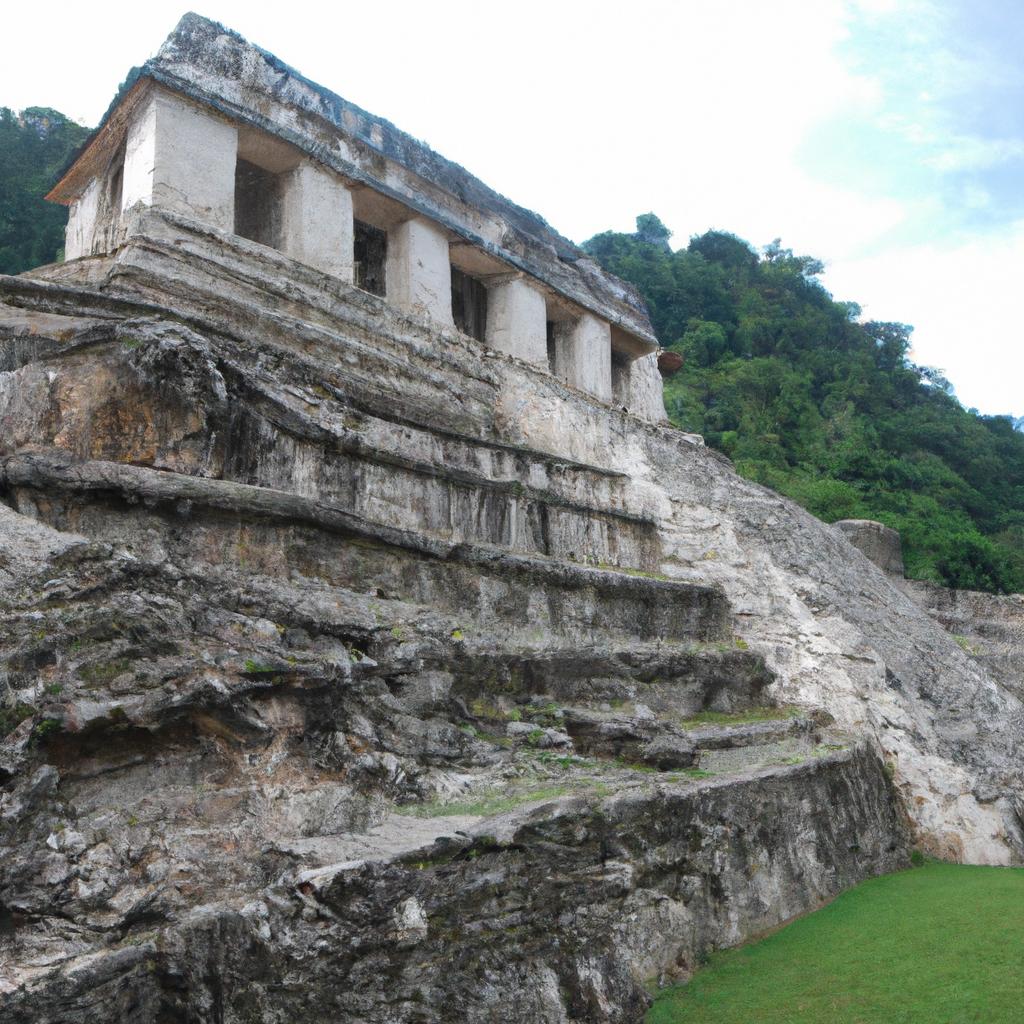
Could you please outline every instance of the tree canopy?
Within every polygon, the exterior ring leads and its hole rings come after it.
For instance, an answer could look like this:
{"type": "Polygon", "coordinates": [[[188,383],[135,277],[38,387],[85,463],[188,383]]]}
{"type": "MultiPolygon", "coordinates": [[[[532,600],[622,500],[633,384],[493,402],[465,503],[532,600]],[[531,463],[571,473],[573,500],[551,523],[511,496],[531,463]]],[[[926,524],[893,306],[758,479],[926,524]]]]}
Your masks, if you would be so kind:
{"type": "Polygon", "coordinates": [[[46,108],[28,108],[19,115],[5,107],[0,107],[0,273],[17,274],[36,266],[56,261],[63,248],[67,211],[61,206],[47,202],[43,198],[53,184],[53,180],[69,157],[84,141],[90,131],[54,110],[46,108]]]}
{"type": "Polygon", "coordinates": [[[672,233],[651,213],[638,217],[636,234],[605,232],[583,245],[605,268],[636,285],[646,299],[658,338],[685,357],[684,369],[666,382],[666,407],[673,422],[731,456],[739,472],[792,498],[828,523],[843,518],[873,518],[901,531],[908,576],[960,588],[1004,592],[1024,592],[1024,437],[1007,417],[983,416],[960,405],[940,371],[912,364],[908,357],[912,327],[898,323],[862,322],[857,304],[836,302],[821,284],[822,262],[782,247],[778,238],[759,251],[731,233],[713,230],[691,239],[686,247],[673,252],[667,242],[672,233]]]}

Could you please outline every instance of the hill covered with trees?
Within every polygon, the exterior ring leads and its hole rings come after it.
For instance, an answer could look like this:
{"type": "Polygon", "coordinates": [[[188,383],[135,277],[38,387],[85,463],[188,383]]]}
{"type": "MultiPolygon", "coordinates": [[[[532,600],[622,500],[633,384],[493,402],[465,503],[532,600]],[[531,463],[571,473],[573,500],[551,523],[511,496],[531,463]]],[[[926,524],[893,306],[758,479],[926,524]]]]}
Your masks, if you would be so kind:
{"type": "Polygon", "coordinates": [[[5,107],[0,107],[0,273],[13,274],[56,260],[63,249],[67,212],[63,207],[43,200],[57,174],[74,151],[84,142],[91,131],[50,108],[26,108],[20,115],[5,107]]]}
{"type": "Polygon", "coordinates": [[[666,383],[666,407],[679,427],[703,434],[709,444],[728,454],[742,474],[793,498],[823,520],[872,517],[901,531],[908,576],[962,588],[1004,592],[1024,592],[1024,438],[1008,417],[983,416],[962,407],[940,372],[913,364],[908,357],[912,327],[897,323],[862,322],[858,305],[835,301],[818,280],[824,265],[773,243],[759,253],[735,235],[714,231],[692,238],[687,248],[671,251],[670,232],[653,213],[639,217],[635,234],[602,233],[583,246],[608,270],[635,284],[646,298],[659,339],[686,359],[683,369],[666,383]]]}

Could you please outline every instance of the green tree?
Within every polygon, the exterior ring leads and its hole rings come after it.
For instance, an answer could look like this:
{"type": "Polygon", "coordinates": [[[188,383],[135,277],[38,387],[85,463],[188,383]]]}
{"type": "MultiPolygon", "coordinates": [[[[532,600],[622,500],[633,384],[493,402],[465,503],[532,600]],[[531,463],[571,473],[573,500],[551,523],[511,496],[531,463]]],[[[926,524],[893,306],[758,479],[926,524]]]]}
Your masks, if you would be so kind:
{"type": "Polygon", "coordinates": [[[789,496],[826,521],[853,516],[878,519],[902,532],[908,575],[954,586],[999,591],[1024,591],[1024,437],[1006,417],[985,417],[962,408],[941,371],[909,362],[911,327],[900,323],[861,322],[859,305],[834,301],[819,280],[824,265],[813,257],[796,255],[776,238],[760,252],[727,231],[709,231],[675,252],[667,244],[672,232],[653,214],[643,214],[634,234],[603,233],[584,246],[604,267],[636,285],[646,299],[658,338],[685,357],[683,370],[665,383],[666,409],[677,426],[704,434],[708,443],[730,455],[740,472],[789,496]]]}
{"type": "Polygon", "coordinates": [[[39,265],[55,261],[62,253],[67,212],[63,207],[43,200],[57,175],[75,150],[84,143],[90,131],[49,108],[28,108],[19,115],[5,107],[0,109],[0,273],[15,274],[39,265]]]}

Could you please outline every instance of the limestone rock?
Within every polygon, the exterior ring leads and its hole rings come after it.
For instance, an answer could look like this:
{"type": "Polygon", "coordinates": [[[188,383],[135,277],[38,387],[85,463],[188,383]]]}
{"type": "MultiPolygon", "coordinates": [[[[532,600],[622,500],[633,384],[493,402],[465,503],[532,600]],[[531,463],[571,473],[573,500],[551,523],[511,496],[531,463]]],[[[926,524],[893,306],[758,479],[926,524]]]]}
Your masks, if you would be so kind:
{"type": "Polygon", "coordinates": [[[900,535],[897,531],[878,522],[869,520],[850,519],[836,521],[833,526],[844,534],[850,542],[883,571],[902,578],[904,570],[900,535]]]}

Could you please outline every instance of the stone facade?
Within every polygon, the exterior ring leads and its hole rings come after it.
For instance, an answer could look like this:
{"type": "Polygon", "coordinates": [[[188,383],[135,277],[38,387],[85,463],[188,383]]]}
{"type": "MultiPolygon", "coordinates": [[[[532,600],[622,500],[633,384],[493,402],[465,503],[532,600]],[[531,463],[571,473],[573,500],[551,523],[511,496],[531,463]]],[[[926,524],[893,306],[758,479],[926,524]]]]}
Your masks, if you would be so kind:
{"type": "Polygon", "coordinates": [[[954,636],[963,649],[1009,690],[1024,700],[1024,594],[999,595],[947,588],[923,581],[905,580],[903,586],[906,594],[954,636]]]}
{"type": "Polygon", "coordinates": [[[836,521],[833,526],[848,538],[847,539],[871,561],[886,573],[902,578],[904,573],[901,539],[897,531],[878,522],[869,520],[852,519],[836,521]]]}

